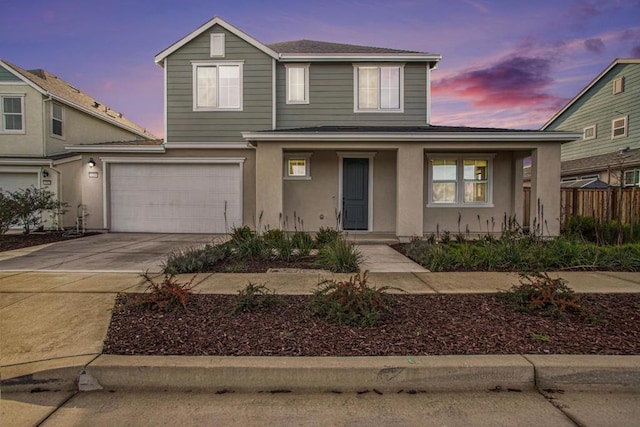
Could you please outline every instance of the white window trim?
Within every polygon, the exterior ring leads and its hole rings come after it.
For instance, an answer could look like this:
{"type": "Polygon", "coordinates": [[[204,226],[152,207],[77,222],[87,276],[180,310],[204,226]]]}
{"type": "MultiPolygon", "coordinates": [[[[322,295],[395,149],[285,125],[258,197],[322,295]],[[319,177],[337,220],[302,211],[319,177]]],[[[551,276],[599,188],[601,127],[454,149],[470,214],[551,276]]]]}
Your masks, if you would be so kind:
{"type": "Polygon", "coordinates": [[[311,180],[311,164],[310,160],[312,156],[312,153],[290,153],[286,152],[288,153],[284,153],[283,172],[283,180],[311,180]],[[305,160],[305,176],[299,176],[289,175],[288,164],[289,160],[305,160]]]}
{"type": "Polygon", "coordinates": [[[0,96],[0,134],[26,134],[26,123],[25,100],[26,94],[22,93],[22,94],[5,93],[0,96]],[[5,122],[4,103],[3,98],[20,98],[21,102],[21,109],[22,129],[18,130],[5,129],[5,122]]]}
{"type": "Polygon", "coordinates": [[[632,187],[640,184],[637,180],[638,176],[638,170],[634,169],[628,169],[630,170],[625,170],[623,174],[622,181],[623,187],[632,187]],[[631,175],[633,179],[633,181],[631,184],[627,184],[627,175],[631,175]]]}
{"type": "Polygon", "coordinates": [[[595,125],[596,124],[585,127],[583,130],[583,140],[589,140],[596,139],[597,135],[597,126],[595,125]],[[586,137],[586,131],[590,129],[594,130],[593,131],[593,136],[589,137],[586,137]]]}
{"type": "Polygon", "coordinates": [[[616,95],[624,92],[624,76],[619,76],[613,80],[613,94],[616,95]],[[619,89],[619,90],[616,89],[620,88],[619,89]]]}
{"type": "MultiPolygon", "coordinates": [[[[354,113],[404,113],[404,63],[360,63],[358,64],[353,64],[354,72],[354,113]],[[358,72],[360,67],[369,68],[378,67],[378,75],[379,77],[381,67],[399,67],[399,109],[382,109],[379,107],[376,109],[358,109],[359,101],[359,74],[358,72]]],[[[378,98],[378,102],[380,102],[380,95],[378,98]]],[[[379,86],[377,90],[381,90],[379,86]]]]}
{"type": "Polygon", "coordinates": [[[64,106],[58,103],[51,103],[50,114],[50,133],[51,137],[62,140],[66,140],[65,131],[66,126],[65,125],[66,112],[64,106]],[[60,106],[62,113],[62,117],[60,121],[62,122],[62,135],[58,135],[53,132],[53,121],[59,119],[54,118],[53,113],[54,109],[54,105],[60,106]]]}
{"type": "MultiPolygon", "coordinates": [[[[611,125],[611,139],[615,139],[627,137],[628,135],[628,116],[622,116],[624,117],[619,117],[612,120],[611,125]],[[623,128],[624,130],[624,134],[615,136],[614,134],[615,126],[614,128],[614,123],[619,120],[623,120],[624,122],[623,128]]],[[[616,128],[619,129],[621,128],[616,128]]]]}
{"type": "Polygon", "coordinates": [[[244,61],[192,61],[192,91],[193,111],[243,111],[243,69],[244,61]],[[217,67],[220,66],[238,66],[239,68],[240,79],[239,84],[239,107],[235,108],[205,107],[197,107],[197,71],[198,67],[211,67],[213,66],[217,67]]]}
{"type": "Polygon", "coordinates": [[[286,104],[298,105],[310,103],[309,98],[309,74],[310,64],[285,64],[286,74],[285,89],[286,87],[286,104]],[[290,100],[289,78],[290,74],[290,69],[297,69],[302,67],[305,71],[304,92],[304,100],[300,101],[290,100]]]}
{"type": "Polygon", "coordinates": [[[221,58],[225,57],[225,34],[223,33],[211,33],[210,36],[210,57],[215,58],[221,58]],[[221,53],[218,53],[214,52],[214,39],[220,39],[222,40],[221,44],[222,48],[221,49],[221,53]]]}
{"type": "Polygon", "coordinates": [[[428,202],[425,207],[430,208],[490,208],[494,207],[493,200],[493,176],[494,172],[493,161],[496,153],[479,153],[459,154],[461,153],[443,154],[439,153],[437,154],[427,154],[428,176],[427,180],[428,190],[428,202]],[[451,203],[432,202],[433,193],[432,189],[433,179],[433,174],[430,160],[441,159],[456,160],[457,164],[456,191],[456,203],[451,203]],[[463,160],[485,160],[488,162],[487,193],[488,193],[487,202],[481,202],[465,203],[461,201],[464,200],[464,169],[462,164],[463,160]]]}

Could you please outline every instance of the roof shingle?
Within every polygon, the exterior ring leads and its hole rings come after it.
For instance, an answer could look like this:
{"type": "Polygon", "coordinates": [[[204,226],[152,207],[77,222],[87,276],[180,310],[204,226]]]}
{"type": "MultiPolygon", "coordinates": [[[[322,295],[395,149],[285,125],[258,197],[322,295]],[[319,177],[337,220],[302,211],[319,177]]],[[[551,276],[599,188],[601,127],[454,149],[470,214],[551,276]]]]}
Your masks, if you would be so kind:
{"type": "Polygon", "coordinates": [[[327,42],[303,39],[299,40],[268,44],[267,46],[273,50],[281,54],[372,54],[425,54],[422,52],[376,47],[356,45],[327,42]]]}

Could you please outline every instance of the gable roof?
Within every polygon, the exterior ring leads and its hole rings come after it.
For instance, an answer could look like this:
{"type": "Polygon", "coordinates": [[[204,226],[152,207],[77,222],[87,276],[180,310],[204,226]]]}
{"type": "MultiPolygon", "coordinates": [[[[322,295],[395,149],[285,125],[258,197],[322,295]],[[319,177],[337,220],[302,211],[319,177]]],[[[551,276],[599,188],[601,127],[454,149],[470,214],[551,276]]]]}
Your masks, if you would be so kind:
{"type": "Polygon", "coordinates": [[[129,120],[121,114],[111,109],[87,94],[81,91],[57,76],[42,69],[30,70],[26,70],[16,65],[4,60],[0,59],[0,65],[45,96],[50,96],[57,101],[65,104],[124,129],[136,134],[145,139],[155,139],[155,136],[142,127],[129,120]]]}
{"type": "Polygon", "coordinates": [[[640,58],[616,58],[612,63],[584,88],[572,99],[549,120],[542,126],[541,130],[544,130],[550,125],[585,94],[617,65],[620,64],[640,64],[640,58]]]}
{"type": "Polygon", "coordinates": [[[568,175],[582,173],[601,171],[609,169],[618,169],[622,167],[635,167],[640,165],[640,148],[619,152],[617,151],[605,154],[588,157],[584,158],[562,161],[561,168],[563,175],[568,175]]]}
{"type": "Polygon", "coordinates": [[[185,45],[211,28],[216,25],[218,25],[228,31],[242,39],[273,58],[278,58],[278,54],[273,50],[241,30],[223,20],[222,18],[215,16],[215,17],[174,43],[170,46],[157,54],[154,58],[156,64],[163,66],[163,60],[170,55],[185,45]]]}
{"type": "Polygon", "coordinates": [[[441,55],[422,52],[376,47],[365,46],[308,40],[300,40],[269,44],[264,44],[217,16],[212,19],[156,55],[154,59],[157,65],[163,66],[164,59],[182,47],[214,26],[218,25],[277,60],[284,61],[298,61],[303,60],[310,61],[319,60],[324,61],[352,59],[357,60],[380,60],[427,61],[435,64],[441,60],[441,55]]]}

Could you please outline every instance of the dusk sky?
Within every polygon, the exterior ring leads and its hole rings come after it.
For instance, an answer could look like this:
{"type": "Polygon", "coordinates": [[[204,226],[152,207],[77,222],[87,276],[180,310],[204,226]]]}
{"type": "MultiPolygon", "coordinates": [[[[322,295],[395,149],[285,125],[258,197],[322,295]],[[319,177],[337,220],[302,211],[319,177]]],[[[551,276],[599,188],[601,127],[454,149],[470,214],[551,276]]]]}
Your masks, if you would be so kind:
{"type": "Polygon", "coordinates": [[[421,51],[442,54],[443,58],[433,75],[432,124],[537,129],[617,57],[640,57],[640,0],[538,0],[534,1],[446,0],[351,1],[347,0],[303,1],[275,0],[268,1],[134,0],[89,1],[85,0],[29,1],[3,3],[0,33],[0,57],[27,69],[42,68],[60,77],[161,137],[163,130],[163,71],[154,63],[153,56],[217,15],[264,43],[308,39],[421,51]]]}

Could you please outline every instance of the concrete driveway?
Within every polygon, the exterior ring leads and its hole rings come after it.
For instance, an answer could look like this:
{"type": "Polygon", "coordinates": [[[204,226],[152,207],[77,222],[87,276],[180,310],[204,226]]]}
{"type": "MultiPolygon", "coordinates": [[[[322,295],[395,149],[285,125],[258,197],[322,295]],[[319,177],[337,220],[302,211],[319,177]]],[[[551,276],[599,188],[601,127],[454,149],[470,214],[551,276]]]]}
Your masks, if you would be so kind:
{"type": "Polygon", "coordinates": [[[82,271],[105,272],[133,272],[138,273],[142,271],[159,272],[162,264],[168,254],[175,249],[192,246],[202,245],[224,237],[218,235],[192,234],[113,233],[106,233],[92,236],[60,242],[40,247],[32,251],[20,251],[23,255],[7,259],[0,260],[0,270],[39,271],[82,271]]]}

